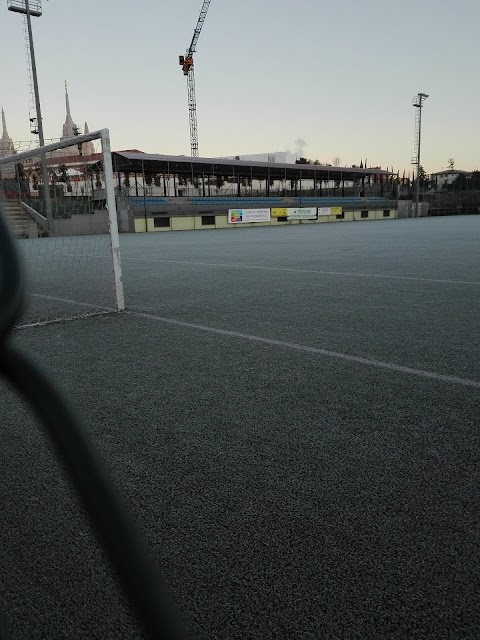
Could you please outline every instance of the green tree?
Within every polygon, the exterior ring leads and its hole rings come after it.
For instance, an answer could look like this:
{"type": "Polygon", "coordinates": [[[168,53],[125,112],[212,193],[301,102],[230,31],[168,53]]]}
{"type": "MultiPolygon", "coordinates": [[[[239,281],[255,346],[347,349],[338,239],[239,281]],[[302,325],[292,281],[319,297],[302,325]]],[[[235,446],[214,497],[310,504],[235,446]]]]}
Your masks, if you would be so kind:
{"type": "Polygon", "coordinates": [[[15,177],[18,182],[23,182],[25,181],[27,176],[26,175],[23,164],[20,162],[15,164],[15,177]]]}
{"type": "Polygon", "coordinates": [[[32,181],[32,188],[34,191],[38,191],[39,179],[39,168],[35,167],[30,170],[29,173],[28,179],[32,181]]]}
{"type": "Polygon", "coordinates": [[[480,171],[474,171],[471,173],[460,173],[450,185],[444,185],[444,189],[448,191],[457,191],[480,190],[480,171]]]}
{"type": "Polygon", "coordinates": [[[15,175],[17,183],[17,187],[20,194],[24,192],[29,190],[28,183],[28,179],[22,163],[15,163],[15,175]]]}
{"type": "Polygon", "coordinates": [[[427,173],[422,165],[420,165],[418,169],[417,175],[417,179],[421,180],[420,181],[420,188],[424,188],[428,187],[429,183],[429,178],[427,173]]]}

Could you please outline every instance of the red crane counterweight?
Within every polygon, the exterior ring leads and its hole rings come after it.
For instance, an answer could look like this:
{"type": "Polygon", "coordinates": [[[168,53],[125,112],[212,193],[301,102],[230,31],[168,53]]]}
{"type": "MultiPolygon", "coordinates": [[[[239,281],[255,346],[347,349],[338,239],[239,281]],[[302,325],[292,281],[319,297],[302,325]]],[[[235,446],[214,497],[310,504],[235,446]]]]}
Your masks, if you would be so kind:
{"type": "Polygon", "coordinates": [[[182,68],[184,76],[188,76],[189,71],[191,66],[193,66],[193,56],[179,56],[179,63],[182,68]]]}

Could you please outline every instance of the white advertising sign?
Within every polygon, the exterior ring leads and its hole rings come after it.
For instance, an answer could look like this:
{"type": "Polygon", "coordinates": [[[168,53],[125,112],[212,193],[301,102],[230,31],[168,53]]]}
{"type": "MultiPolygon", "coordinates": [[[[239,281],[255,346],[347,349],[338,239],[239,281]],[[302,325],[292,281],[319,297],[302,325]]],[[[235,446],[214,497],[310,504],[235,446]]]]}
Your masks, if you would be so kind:
{"type": "Polygon", "coordinates": [[[263,222],[270,222],[270,209],[230,209],[228,212],[228,222],[236,224],[242,223],[263,222]]]}
{"type": "Polygon", "coordinates": [[[318,215],[321,216],[332,216],[341,215],[343,211],[342,207],[326,207],[322,208],[318,208],[318,215]]]}
{"type": "Polygon", "coordinates": [[[318,208],[318,216],[328,216],[332,215],[332,211],[331,207],[324,207],[322,208],[318,208]]]}
{"type": "Polygon", "coordinates": [[[287,208],[287,216],[288,220],[309,220],[316,219],[317,215],[316,208],[287,208]]]}

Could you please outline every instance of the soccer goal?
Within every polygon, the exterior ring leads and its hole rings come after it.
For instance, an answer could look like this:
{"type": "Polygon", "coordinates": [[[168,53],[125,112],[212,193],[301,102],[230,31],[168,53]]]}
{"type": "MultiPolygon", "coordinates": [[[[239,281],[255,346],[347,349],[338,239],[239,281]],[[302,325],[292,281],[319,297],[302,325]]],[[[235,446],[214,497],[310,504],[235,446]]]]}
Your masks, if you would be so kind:
{"type": "Polygon", "coordinates": [[[98,131],[65,139],[40,147],[18,151],[0,159],[0,195],[3,212],[18,243],[25,264],[28,298],[28,303],[21,326],[30,326],[119,311],[125,309],[120,255],[114,178],[108,129],[98,131]]]}

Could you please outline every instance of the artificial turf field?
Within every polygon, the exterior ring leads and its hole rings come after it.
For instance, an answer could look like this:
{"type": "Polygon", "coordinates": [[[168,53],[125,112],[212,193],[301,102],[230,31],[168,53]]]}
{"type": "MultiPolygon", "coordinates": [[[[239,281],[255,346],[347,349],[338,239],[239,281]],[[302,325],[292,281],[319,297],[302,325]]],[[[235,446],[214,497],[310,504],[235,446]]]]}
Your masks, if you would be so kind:
{"type": "MultiPolygon", "coordinates": [[[[460,217],[128,235],[120,236],[127,312],[19,330],[13,341],[43,365],[76,409],[146,539],[193,639],[389,639],[476,640],[480,635],[479,489],[480,467],[480,216],[460,217]]],[[[0,482],[0,602],[12,639],[138,639],[140,634],[58,464],[29,410],[0,382],[1,461],[0,482]]],[[[95,297],[95,277],[83,283],[83,295],[95,297]]],[[[64,290],[50,279],[52,298],[64,290]]]]}

